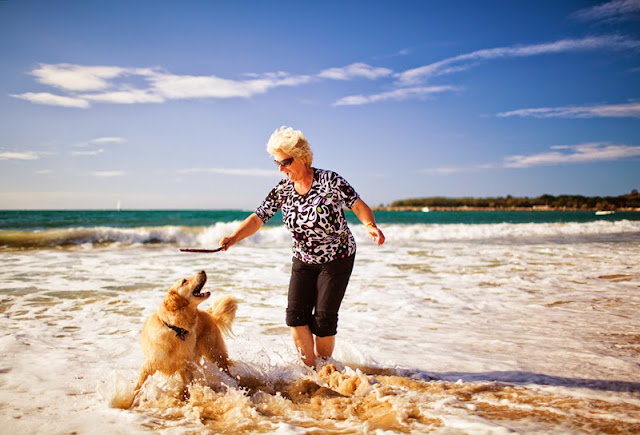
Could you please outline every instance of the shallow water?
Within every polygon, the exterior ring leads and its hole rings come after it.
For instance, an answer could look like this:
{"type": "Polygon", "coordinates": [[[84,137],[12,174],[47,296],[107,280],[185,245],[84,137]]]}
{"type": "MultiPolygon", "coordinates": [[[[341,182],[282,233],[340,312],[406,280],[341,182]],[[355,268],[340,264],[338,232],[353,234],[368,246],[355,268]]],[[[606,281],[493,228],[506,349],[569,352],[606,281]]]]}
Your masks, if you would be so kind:
{"type": "Polygon", "coordinates": [[[359,246],[355,270],[341,311],[334,365],[313,373],[299,363],[283,321],[291,253],[287,235],[282,227],[270,227],[226,253],[203,255],[179,253],[184,245],[210,247],[237,222],[222,223],[200,229],[178,230],[179,236],[159,243],[140,243],[141,239],[65,244],[49,247],[4,247],[0,252],[0,415],[6,433],[194,433],[376,433],[465,433],[476,432],[632,433],[640,431],[640,223],[626,221],[581,223],[446,225],[385,225],[388,243],[379,248],[367,241],[359,229],[354,230],[359,246]],[[233,338],[226,340],[234,365],[231,378],[219,374],[214,367],[203,368],[187,403],[180,400],[177,380],[156,375],[146,383],[141,400],[131,409],[120,409],[130,399],[143,357],[138,340],[143,320],[155,310],[173,281],[204,268],[210,278],[205,288],[215,295],[232,294],[240,300],[233,338]]]}

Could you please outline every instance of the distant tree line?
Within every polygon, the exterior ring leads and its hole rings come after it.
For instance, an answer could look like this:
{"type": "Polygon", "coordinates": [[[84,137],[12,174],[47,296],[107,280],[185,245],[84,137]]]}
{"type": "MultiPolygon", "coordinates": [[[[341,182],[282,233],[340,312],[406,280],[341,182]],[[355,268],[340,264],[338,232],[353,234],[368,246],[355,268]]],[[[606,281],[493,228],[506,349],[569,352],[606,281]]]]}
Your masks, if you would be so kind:
{"type": "Polygon", "coordinates": [[[640,208],[640,196],[635,188],[631,193],[614,197],[610,196],[604,197],[590,197],[578,195],[562,195],[556,196],[545,194],[535,198],[523,197],[514,197],[510,195],[503,197],[476,198],[470,197],[457,198],[435,197],[409,199],[394,201],[390,207],[426,207],[459,208],[463,207],[476,208],[541,208],[587,210],[613,210],[629,208],[640,208]]]}

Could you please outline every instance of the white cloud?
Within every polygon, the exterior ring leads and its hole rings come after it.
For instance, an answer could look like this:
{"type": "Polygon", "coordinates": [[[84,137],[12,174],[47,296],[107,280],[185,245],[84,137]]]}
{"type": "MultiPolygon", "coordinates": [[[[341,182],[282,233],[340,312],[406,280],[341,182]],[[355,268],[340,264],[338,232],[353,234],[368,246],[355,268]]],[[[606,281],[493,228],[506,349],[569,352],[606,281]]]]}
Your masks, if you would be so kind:
{"type": "Polygon", "coordinates": [[[53,172],[53,170],[49,169],[44,169],[36,171],[36,174],[41,175],[45,175],[54,173],[53,172]]]}
{"type": "Polygon", "coordinates": [[[127,174],[123,171],[116,170],[112,171],[99,171],[91,172],[89,175],[99,178],[105,178],[120,177],[125,175],[127,174]]]}
{"type": "Polygon", "coordinates": [[[619,161],[629,159],[640,158],[640,146],[634,146],[622,144],[614,144],[607,142],[592,142],[575,145],[562,145],[549,147],[549,151],[528,155],[516,155],[504,157],[503,162],[480,164],[464,167],[444,167],[423,169],[421,173],[444,175],[473,172],[501,168],[519,169],[540,166],[548,166],[619,161]]]}
{"type": "Polygon", "coordinates": [[[77,108],[86,108],[90,107],[89,102],[81,98],[62,96],[49,93],[37,93],[30,92],[22,94],[12,94],[11,97],[17,98],[29,101],[36,104],[39,104],[55,106],[77,108]]]}
{"type": "Polygon", "coordinates": [[[585,21],[619,21],[627,19],[640,12],[640,0],[614,0],[606,3],[580,10],[572,15],[575,18],[585,21]]]}
{"type": "Polygon", "coordinates": [[[176,171],[181,174],[187,174],[204,173],[228,175],[250,176],[267,177],[272,177],[279,176],[277,170],[270,170],[250,168],[241,169],[233,168],[187,168],[176,171]]]}
{"type": "MultiPolygon", "coordinates": [[[[213,98],[223,98],[242,97],[246,98],[257,92],[254,85],[253,91],[247,82],[241,82],[219,78],[214,76],[184,76],[164,74],[153,77],[152,81],[154,90],[160,95],[169,99],[213,98]]],[[[264,85],[261,90],[264,92],[264,85]]]]}
{"type": "Polygon", "coordinates": [[[96,149],[98,150],[78,151],[72,151],[70,154],[73,156],[94,156],[100,154],[104,152],[104,149],[96,149]]]}
{"type": "Polygon", "coordinates": [[[505,58],[524,57],[580,51],[603,49],[622,50],[640,48],[640,41],[629,39],[622,36],[615,35],[611,36],[589,37],[581,39],[566,39],[547,43],[518,46],[513,46],[484,49],[449,58],[427,65],[405,71],[396,75],[400,84],[405,85],[414,84],[434,76],[442,75],[467,69],[473,66],[475,62],[486,60],[505,58]]]}
{"type": "MultiPolygon", "coordinates": [[[[396,78],[396,90],[368,95],[349,95],[335,102],[334,106],[349,105],[359,105],[388,100],[400,101],[409,98],[423,97],[438,92],[434,87],[423,87],[418,84],[431,77],[451,74],[472,68],[484,61],[495,59],[533,56],[599,49],[620,50],[640,48],[640,41],[616,35],[575,39],[565,39],[547,43],[518,46],[510,46],[479,50],[446,59],[396,74],[391,69],[373,66],[358,62],[341,67],[327,68],[314,75],[294,75],[281,71],[259,74],[244,74],[240,80],[208,75],[173,74],[159,67],[149,68],[129,68],[114,66],[91,66],[68,64],[41,64],[31,72],[39,82],[62,90],[65,95],[56,95],[49,92],[16,94],[11,96],[40,104],[81,108],[88,108],[93,103],[130,104],[151,103],[162,103],[170,100],[248,98],[263,94],[279,87],[296,87],[323,79],[340,80],[396,78]]],[[[439,87],[448,90],[453,87],[439,87]]]]}
{"type": "Polygon", "coordinates": [[[294,87],[313,81],[313,76],[301,75],[296,76],[283,72],[261,74],[249,74],[251,78],[242,80],[225,79],[211,75],[207,76],[179,75],[169,73],[159,68],[125,68],[114,66],[89,66],[69,64],[42,64],[31,72],[38,82],[63,90],[68,95],[57,95],[49,93],[32,93],[16,94],[11,96],[35,103],[68,107],[89,108],[91,102],[119,104],[160,103],[173,99],[226,98],[249,98],[255,95],[263,94],[276,87],[294,87]]]}
{"type": "Polygon", "coordinates": [[[429,168],[421,170],[422,173],[444,175],[448,175],[452,174],[463,173],[476,172],[490,169],[494,169],[499,166],[495,164],[491,163],[485,164],[479,164],[467,167],[462,166],[458,167],[451,167],[429,168]]]}
{"type": "Polygon", "coordinates": [[[634,146],[618,144],[613,144],[605,142],[597,142],[595,143],[587,143],[576,145],[551,147],[552,151],[530,155],[516,155],[507,157],[504,162],[504,167],[511,168],[522,168],[536,166],[545,166],[563,164],[584,163],[588,163],[623,160],[631,158],[640,157],[640,146],[634,146]]]}
{"type": "Polygon", "coordinates": [[[0,160],[36,160],[40,158],[37,153],[32,151],[18,152],[4,151],[0,151],[0,160]]]}
{"type": "Polygon", "coordinates": [[[432,86],[428,87],[414,87],[402,88],[391,91],[370,95],[356,95],[344,97],[334,103],[333,106],[345,106],[362,105],[389,100],[400,101],[412,98],[425,98],[434,94],[451,91],[459,90],[459,88],[451,86],[432,86]]]}
{"type": "Polygon", "coordinates": [[[68,64],[42,64],[37,68],[30,72],[41,83],[53,86],[60,89],[68,91],[97,91],[109,88],[112,84],[107,80],[115,78],[127,72],[125,68],[109,66],[88,66],[68,64]]]}
{"type": "Polygon", "coordinates": [[[470,172],[472,168],[458,167],[442,167],[438,168],[428,168],[421,171],[423,173],[443,175],[456,174],[454,173],[470,172]]]}
{"type": "Polygon", "coordinates": [[[122,143],[126,142],[126,139],[121,137],[101,137],[90,140],[89,143],[94,144],[103,144],[118,143],[122,143]]]}
{"type": "Polygon", "coordinates": [[[81,94],[79,97],[86,100],[103,103],[127,104],[146,103],[161,103],[165,101],[163,97],[147,90],[135,89],[124,89],[115,91],[92,94],[81,94]]]}
{"type": "Polygon", "coordinates": [[[82,148],[93,146],[100,146],[107,145],[120,144],[126,142],[126,139],[121,137],[99,137],[83,142],[75,143],[70,147],[82,148]]]}
{"type": "Polygon", "coordinates": [[[640,118],[640,102],[629,102],[631,103],[600,105],[574,106],[566,106],[546,108],[530,108],[504,112],[498,114],[499,117],[512,117],[516,116],[521,117],[546,118],[640,118]]]}
{"type": "Polygon", "coordinates": [[[322,71],[317,75],[321,78],[337,80],[349,80],[360,77],[370,79],[375,79],[391,75],[393,71],[386,68],[376,68],[364,63],[354,63],[347,66],[339,68],[330,68],[322,71]]]}
{"type": "Polygon", "coordinates": [[[288,86],[297,86],[309,82],[312,78],[308,76],[293,76],[283,72],[266,74],[247,80],[233,80],[212,76],[199,76],[164,74],[153,74],[149,79],[151,83],[153,93],[161,98],[174,99],[219,98],[249,98],[255,95],[263,94],[275,87],[288,86]]]}

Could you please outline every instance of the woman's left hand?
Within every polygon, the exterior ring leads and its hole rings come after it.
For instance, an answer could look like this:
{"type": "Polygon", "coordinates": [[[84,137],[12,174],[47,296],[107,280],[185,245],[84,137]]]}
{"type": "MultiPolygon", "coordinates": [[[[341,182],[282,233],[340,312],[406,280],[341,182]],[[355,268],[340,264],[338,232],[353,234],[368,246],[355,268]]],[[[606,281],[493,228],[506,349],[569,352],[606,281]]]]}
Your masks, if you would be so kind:
{"type": "Polygon", "coordinates": [[[366,226],[366,228],[367,232],[374,242],[376,242],[378,246],[382,245],[385,241],[385,237],[382,231],[374,224],[370,224],[366,226]]]}

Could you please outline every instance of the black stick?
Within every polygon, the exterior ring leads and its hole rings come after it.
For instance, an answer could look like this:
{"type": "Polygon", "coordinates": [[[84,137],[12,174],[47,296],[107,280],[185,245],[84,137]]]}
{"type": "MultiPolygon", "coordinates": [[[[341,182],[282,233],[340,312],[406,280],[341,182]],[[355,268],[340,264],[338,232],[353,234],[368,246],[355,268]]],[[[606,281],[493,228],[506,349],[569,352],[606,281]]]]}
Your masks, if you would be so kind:
{"type": "Polygon", "coordinates": [[[218,252],[224,249],[226,247],[224,246],[221,247],[216,249],[210,250],[212,249],[180,249],[181,252],[198,253],[213,253],[218,252]]]}

